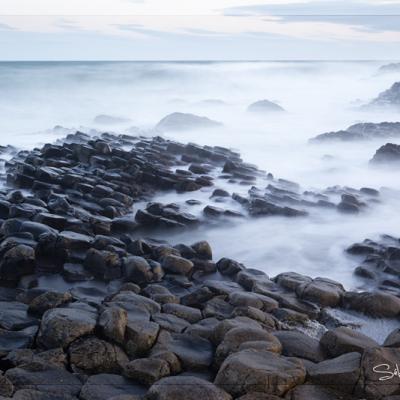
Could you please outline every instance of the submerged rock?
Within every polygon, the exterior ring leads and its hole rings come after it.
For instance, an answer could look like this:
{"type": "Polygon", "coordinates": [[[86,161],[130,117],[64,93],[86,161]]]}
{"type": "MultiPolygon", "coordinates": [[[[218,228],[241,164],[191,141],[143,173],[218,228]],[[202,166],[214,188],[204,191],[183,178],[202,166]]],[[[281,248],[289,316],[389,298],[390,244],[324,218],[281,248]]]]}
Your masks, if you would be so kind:
{"type": "Polygon", "coordinates": [[[391,143],[387,143],[378,149],[373,157],[369,162],[376,165],[381,164],[391,164],[391,165],[400,163],[400,145],[395,144],[391,143]]]}
{"type": "Polygon", "coordinates": [[[218,127],[223,125],[219,122],[215,121],[203,116],[198,116],[194,114],[176,112],[168,115],[159,121],[155,128],[156,130],[163,131],[180,131],[196,129],[209,128],[213,128],[218,127]]]}
{"type": "Polygon", "coordinates": [[[395,82],[389,89],[379,94],[378,97],[371,101],[368,106],[376,106],[380,107],[391,106],[396,106],[396,107],[400,106],[400,82],[395,82]]]}
{"type": "Polygon", "coordinates": [[[400,137],[400,122],[384,122],[380,123],[358,123],[350,126],[347,129],[333,132],[324,133],[310,139],[310,143],[317,143],[339,141],[346,142],[367,140],[382,139],[395,138],[400,137]]]}
{"type": "Polygon", "coordinates": [[[99,114],[101,115],[97,115],[94,119],[94,123],[102,125],[110,125],[121,124],[125,124],[130,122],[130,119],[122,117],[120,117],[104,114],[99,114]]]}
{"type": "Polygon", "coordinates": [[[378,71],[378,73],[384,74],[389,73],[396,73],[400,72],[400,63],[389,63],[391,64],[386,64],[381,66],[378,71]]]}
{"type": "Polygon", "coordinates": [[[260,100],[251,104],[247,109],[247,111],[252,112],[262,113],[275,112],[281,112],[285,111],[282,107],[275,103],[264,99],[265,100],[260,100]]]}

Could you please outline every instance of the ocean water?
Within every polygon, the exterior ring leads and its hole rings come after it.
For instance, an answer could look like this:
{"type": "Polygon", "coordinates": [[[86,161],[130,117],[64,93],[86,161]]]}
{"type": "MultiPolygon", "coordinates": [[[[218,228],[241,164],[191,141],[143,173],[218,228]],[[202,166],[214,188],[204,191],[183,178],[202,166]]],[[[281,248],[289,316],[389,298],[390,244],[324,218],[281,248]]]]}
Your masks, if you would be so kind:
{"type": "MultiPolygon", "coordinates": [[[[357,143],[329,143],[321,145],[310,145],[307,140],[320,133],[342,129],[358,122],[400,121],[399,112],[391,110],[361,111],[359,107],[400,79],[396,74],[378,74],[382,62],[306,62],[24,62],[0,63],[0,145],[10,144],[27,149],[57,140],[67,132],[54,126],[89,131],[93,129],[123,133],[131,131],[133,126],[150,135],[158,120],[172,112],[188,112],[209,117],[223,123],[223,128],[167,133],[163,136],[185,142],[226,146],[240,151],[244,159],[279,177],[297,182],[305,189],[322,189],[334,185],[385,188],[379,204],[356,216],[343,215],[326,210],[313,213],[310,217],[297,219],[267,218],[239,221],[225,225],[205,226],[195,231],[157,236],[175,242],[190,243],[200,239],[210,240],[216,258],[224,256],[237,259],[247,266],[261,269],[273,276],[282,271],[295,271],[312,276],[325,276],[341,281],[349,289],[359,288],[364,284],[352,276],[358,261],[345,255],[344,249],[353,243],[368,238],[377,239],[382,234],[399,235],[400,180],[396,169],[373,169],[367,163],[385,140],[357,143]],[[246,112],[248,105],[260,99],[268,99],[281,105],[287,113],[256,115],[246,112]],[[119,124],[103,126],[95,123],[94,118],[101,113],[127,119],[119,124]]],[[[182,195],[166,192],[157,199],[164,202],[180,202],[198,195],[206,201],[210,194],[206,191],[198,194],[182,195]]]]}

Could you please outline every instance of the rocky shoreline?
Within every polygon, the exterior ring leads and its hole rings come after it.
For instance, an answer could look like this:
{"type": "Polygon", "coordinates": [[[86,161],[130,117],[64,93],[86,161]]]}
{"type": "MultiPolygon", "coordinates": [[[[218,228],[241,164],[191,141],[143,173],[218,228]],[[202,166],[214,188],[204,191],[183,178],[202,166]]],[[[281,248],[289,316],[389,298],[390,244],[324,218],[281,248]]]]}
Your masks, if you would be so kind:
{"type": "Polygon", "coordinates": [[[358,189],[335,187],[312,193],[302,191],[297,184],[276,178],[241,159],[238,153],[225,148],[176,143],[159,137],[149,138],[107,134],[92,138],[78,131],[55,145],[17,153],[5,164],[7,183],[0,196],[0,255],[0,398],[45,400],[49,399],[114,400],[172,400],[205,398],[209,400],[249,400],[378,399],[395,400],[400,391],[398,375],[384,381],[378,380],[393,371],[400,358],[400,294],[398,280],[399,239],[386,238],[384,243],[367,242],[350,247],[348,253],[365,258],[355,273],[376,280],[375,291],[347,292],[340,283],[324,278],[313,278],[291,272],[272,277],[227,258],[214,260],[211,245],[204,240],[190,245],[162,242],[144,236],[164,229],[192,229],[207,222],[264,216],[305,217],[317,207],[332,212],[359,213],[375,205],[380,193],[371,187],[358,189]],[[398,327],[378,343],[346,320],[345,315],[374,320],[386,319],[398,327]],[[151,201],[155,193],[170,190],[195,194],[185,209],[176,204],[160,204],[151,201]],[[201,188],[210,190],[210,197],[219,199],[220,207],[208,204],[203,207],[201,217],[189,212],[191,206],[198,205],[195,192],[201,188]],[[219,181],[250,187],[246,197],[215,186],[219,181]],[[391,366],[387,371],[373,368],[383,364],[391,366]],[[144,208],[133,209],[140,202],[147,204],[144,208]],[[266,183],[263,190],[256,187],[259,182],[266,183]]]}

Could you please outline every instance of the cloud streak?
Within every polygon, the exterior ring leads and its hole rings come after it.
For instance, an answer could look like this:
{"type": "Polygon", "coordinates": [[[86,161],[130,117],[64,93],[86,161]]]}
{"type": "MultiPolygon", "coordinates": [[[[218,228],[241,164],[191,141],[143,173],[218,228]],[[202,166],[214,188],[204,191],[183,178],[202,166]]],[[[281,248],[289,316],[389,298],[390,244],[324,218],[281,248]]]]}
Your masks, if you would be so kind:
{"type": "Polygon", "coordinates": [[[58,17],[0,17],[0,22],[20,31],[50,33],[68,29],[99,33],[106,35],[129,37],[167,33],[184,34],[195,36],[222,34],[236,36],[251,33],[261,33],[278,35],[295,38],[319,41],[348,40],[378,42],[393,41],[400,41],[400,32],[394,27],[383,30],[384,26],[370,28],[361,26],[351,21],[347,23],[330,17],[324,20],[317,19],[285,18],[273,16],[269,17],[258,15],[255,16],[210,16],[206,17],[190,16],[163,16],[91,17],[70,17],[66,20],[62,20],[58,17]]]}

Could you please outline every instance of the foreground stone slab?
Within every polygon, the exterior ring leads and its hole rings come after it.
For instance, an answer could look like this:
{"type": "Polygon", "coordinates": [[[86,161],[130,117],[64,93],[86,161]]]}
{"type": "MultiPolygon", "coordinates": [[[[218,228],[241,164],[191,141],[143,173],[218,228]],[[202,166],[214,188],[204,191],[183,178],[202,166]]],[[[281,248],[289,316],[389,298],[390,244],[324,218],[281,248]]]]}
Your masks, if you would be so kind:
{"type": "Polygon", "coordinates": [[[328,353],[332,357],[336,357],[346,353],[354,352],[358,352],[362,354],[365,349],[380,346],[377,342],[365,335],[352,329],[345,327],[340,327],[326,332],[322,337],[320,342],[322,346],[328,353]]]}
{"type": "Polygon", "coordinates": [[[202,399],[213,400],[231,400],[232,398],[229,394],[213,384],[202,379],[191,376],[176,376],[162,379],[153,385],[149,390],[145,398],[147,400],[196,400],[202,399]]]}
{"type": "Polygon", "coordinates": [[[47,348],[65,347],[81,336],[93,333],[96,325],[97,314],[93,312],[84,309],[64,308],[56,308],[46,312],[43,316],[37,340],[40,346],[47,348]]]}
{"type": "Polygon", "coordinates": [[[254,391],[281,396],[294,387],[304,382],[306,374],[305,368],[300,360],[293,358],[289,358],[281,357],[273,353],[265,351],[260,351],[244,350],[228,357],[222,365],[215,380],[215,384],[222,388],[235,397],[254,391]]]}
{"type": "Polygon", "coordinates": [[[307,373],[312,384],[326,388],[332,388],[338,391],[352,394],[359,379],[360,375],[360,365],[361,355],[356,352],[345,354],[336,358],[324,361],[307,368],[307,373]]]}
{"type": "Polygon", "coordinates": [[[361,374],[356,393],[369,399],[380,399],[384,397],[399,394],[400,390],[400,379],[398,373],[398,368],[400,357],[400,349],[392,348],[376,347],[378,348],[369,349],[365,350],[361,360],[361,374]]]}
{"type": "Polygon", "coordinates": [[[131,397],[126,397],[130,400],[135,399],[139,400],[146,391],[146,388],[128,379],[119,375],[109,374],[98,374],[90,377],[86,382],[82,388],[80,395],[80,400],[107,400],[121,396],[133,396],[131,397]]]}
{"type": "Polygon", "coordinates": [[[19,367],[8,370],[5,375],[12,383],[16,390],[21,389],[34,389],[49,393],[64,394],[75,396],[79,393],[82,385],[79,379],[69,372],[62,368],[57,368],[40,363],[34,362],[34,363],[22,365],[19,367]]]}

